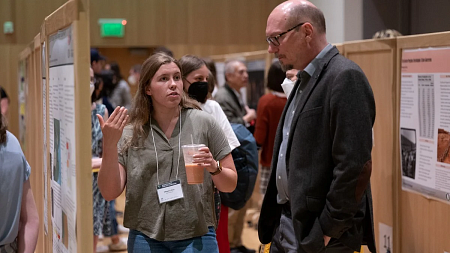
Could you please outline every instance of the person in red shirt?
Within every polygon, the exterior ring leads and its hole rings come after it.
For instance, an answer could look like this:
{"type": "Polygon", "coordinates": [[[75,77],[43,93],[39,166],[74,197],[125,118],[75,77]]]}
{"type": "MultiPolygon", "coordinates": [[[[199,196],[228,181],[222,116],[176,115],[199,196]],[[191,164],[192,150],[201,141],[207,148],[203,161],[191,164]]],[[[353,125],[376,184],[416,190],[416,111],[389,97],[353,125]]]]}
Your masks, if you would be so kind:
{"type": "Polygon", "coordinates": [[[285,105],[287,101],[286,95],[283,92],[281,85],[287,74],[282,69],[279,61],[274,61],[269,69],[267,80],[267,87],[270,92],[262,96],[259,100],[257,108],[257,116],[258,120],[256,122],[254,136],[257,143],[262,149],[260,160],[261,167],[260,172],[260,191],[263,196],[265,193],[270,175],[270,168],[274,145],[274,141],[277,128],[280,119],[285,105]]]}

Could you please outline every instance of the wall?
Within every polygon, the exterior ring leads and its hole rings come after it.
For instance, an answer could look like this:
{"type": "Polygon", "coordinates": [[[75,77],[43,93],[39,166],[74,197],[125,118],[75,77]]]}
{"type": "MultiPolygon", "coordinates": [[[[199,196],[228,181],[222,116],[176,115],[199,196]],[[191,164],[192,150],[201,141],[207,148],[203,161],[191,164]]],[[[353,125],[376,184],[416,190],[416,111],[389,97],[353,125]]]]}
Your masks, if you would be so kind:
{"type": "Polygon", "coordinates": [[[43,1],[35,0],[2,0],[0,3],[0,44],[28,44],[40,30],[42,23],[45,18],[59,7],[67,1],[65,0],[47,0],[43,1]],[[5,21],[12,21],[14,24],[14,34],[5,35],[3,32],[3,25],[5,21]]]}
{"type": "Polygon", "coordinates": [[[450,30],[450,15],[447,14],[450,7],[450,2],[441,0],[426,0],[428,1],[419,0],[364,0],[363,7],[364,11],[363,25],[364,23],[364,39],[372,38],[373,34],[379,30],[388,29],[394,29],[405,35],[410,35],[446,31],[450,30]]]}
{"type": "Polygon", "coordinates": [[[362,25],[362,0],[335,0],[331,1],[327,0],[311,0],[312,3],[322,10],[325,16],[327,31],[327,38],[330,43],[340,43],[353,40],[360,40],[363,38],[362,34],[363,30],[362,25]]]}
{"type": "Polygon", "coordinates": [[[450,1],[436,0],[429,0],[425,1],[417,0],[411,0],[411,34],[416,34],[436,32],[446,31],[450,31],[450,15],[448,15],[450,8],[450,1]]]}
{"type": "Polygon", "coordinates": [[[141,0],[137,1],[98,0],[90,2],[91,13],[90,20],[91,45],[97,47],[144,47],[164,45],[172,49],[177,57],[189,53],[197,54],[201,56],[265,49],[267,45],[265,38],[265,29],[267,17],[275,6],[282,2],[282,0],[268,0],[264,1],[254,0],[241,1],[237,0],[217,1],[195,0],[174,2],[170,1],[151,1],[141,0]],[[124,38],[101,38],[98,18],[122,18],[127,20],[124,38]]]}

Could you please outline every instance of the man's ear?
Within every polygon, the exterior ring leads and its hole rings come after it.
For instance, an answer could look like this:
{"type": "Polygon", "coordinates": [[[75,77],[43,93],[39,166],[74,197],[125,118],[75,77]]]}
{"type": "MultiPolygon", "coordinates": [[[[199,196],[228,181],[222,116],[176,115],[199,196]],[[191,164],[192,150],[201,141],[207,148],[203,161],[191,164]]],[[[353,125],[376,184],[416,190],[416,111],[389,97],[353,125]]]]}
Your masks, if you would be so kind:
{"type": "Polygon", "coordinates": [[[308,38],[309,36],[309,40],[311,38],[315,31],[313,26],[311,25],[313,24],[311,24],[307,22],[308,23],[306,23],[302,26],[305,34],[305,38],[308,38]]]}

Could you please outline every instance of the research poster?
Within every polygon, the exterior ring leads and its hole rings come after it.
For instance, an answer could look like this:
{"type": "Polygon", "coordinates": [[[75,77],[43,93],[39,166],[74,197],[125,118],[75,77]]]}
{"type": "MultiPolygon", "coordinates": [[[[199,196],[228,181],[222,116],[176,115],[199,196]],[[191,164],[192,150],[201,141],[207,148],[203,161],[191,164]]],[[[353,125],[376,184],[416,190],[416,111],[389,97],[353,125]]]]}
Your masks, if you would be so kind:
{"type": "Polygon", "coordinates": [[[49,86],[48,92],[49,100],[49,113],[48,117],[49,123],[50,166],[51,176],[51,204],[52,208],[51,213],[53,228],[53,252],[77,252],[76,235],[76,181],[75,146],[76,142],[75,129],[74,65],[72,31],[71,26],[49,37],[48,51],[49,63],[49,74],[48,78],[49,86]]]}
{"type": "Polygon", "coordinates": [[[432,48],[408,50],[404,50],[402,54],[401,76],[400,123],[400,138],[402,182],[403,190],[413,191],[430,198],[434,198],[450,204],[450,59],[450,47],[441,47],[439,48],[432,48]]]}

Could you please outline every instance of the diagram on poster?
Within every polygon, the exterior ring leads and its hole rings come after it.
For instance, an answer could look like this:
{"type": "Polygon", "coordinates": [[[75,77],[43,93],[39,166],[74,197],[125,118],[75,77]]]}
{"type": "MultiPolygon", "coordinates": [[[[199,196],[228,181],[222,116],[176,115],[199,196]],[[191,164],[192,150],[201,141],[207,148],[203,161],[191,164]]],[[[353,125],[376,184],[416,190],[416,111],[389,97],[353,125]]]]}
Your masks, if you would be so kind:
{"type": "Polygon", "coordinates": [[[404,50],[402,54],[401,89],[400,114],[400,135],[402,186],[404,190],[413,191],[445,202],[450,204],[450,73],[450,48],[446,47],[434,48],[404,50]]]}
{"type": "Polygon", "coordinates": [[[76,165],[73,157],[75,157],[75,123],[74,74],[72,32],[71,26],[49,37],[48,53],[49,57],[49,75],[48,79],[49,85],[48,96],[49,116],[49,138],[51,182],[51,192],[53,235],[53,252],[77,252],[76,237],[76,169],[76,165]]]}

